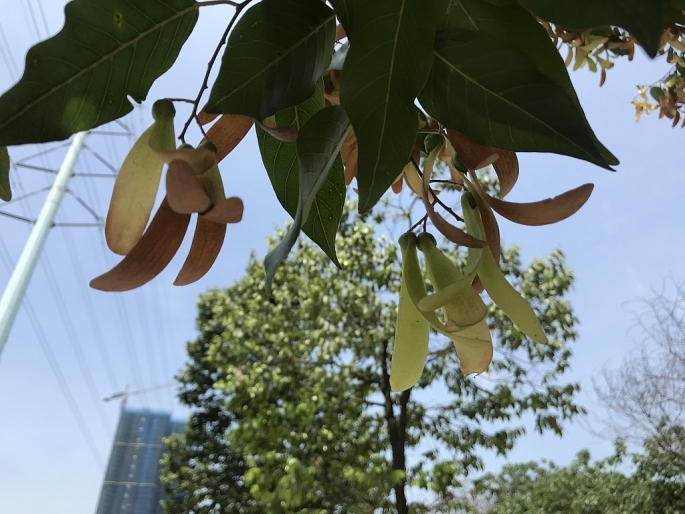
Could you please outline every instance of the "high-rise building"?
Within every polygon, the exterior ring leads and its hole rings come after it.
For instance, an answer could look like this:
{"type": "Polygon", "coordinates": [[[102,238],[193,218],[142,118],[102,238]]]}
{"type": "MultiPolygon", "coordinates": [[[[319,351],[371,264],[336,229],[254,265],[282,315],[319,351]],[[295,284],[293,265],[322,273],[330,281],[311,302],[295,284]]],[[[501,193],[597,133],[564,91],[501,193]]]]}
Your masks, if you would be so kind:
{"type": "Polygon", "coordinates": [[[163,497],[163,489],[160,483],[160,460],[165,450],[162,439],[174,433],[183,433],[185,423],[180,421],[172,421],[169,413],[146,410],[122,409],[99,498],[96,514],[162,514],[160,501],[163,497]]]}

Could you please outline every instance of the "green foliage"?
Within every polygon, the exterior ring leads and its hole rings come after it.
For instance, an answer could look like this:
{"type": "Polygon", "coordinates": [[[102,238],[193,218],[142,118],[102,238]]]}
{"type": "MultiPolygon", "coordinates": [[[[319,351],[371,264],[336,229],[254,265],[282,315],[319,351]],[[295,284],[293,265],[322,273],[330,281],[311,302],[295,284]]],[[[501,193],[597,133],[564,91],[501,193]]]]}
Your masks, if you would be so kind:
{"type": "Polygon", "coordinates": [[[647,512],[641,508],[647,489],[635,478],[627,477],[615,468],[620,461],[620,457],[592,463],[588,450],[582,450],[568,467],[562,468],[550,463],[507,464],[498,476],[488,475],[477,484],[477,491],[493,496],[495,504],[489,514],[523,514],[527,513],[544,514],[622,514],[628,512],[647,512]]]}
{"type": "Polygon", "coordinates": [[[579,452],[575,460],[567,467],[560,467],[544,461],[540,463],[507,464],[498,475],[489,474],[476,482],[475,494],[494,504],[489,514],[522,514],[526,513],[543,514],[622,514],[628,512],[643,513],[676,514],[685,512],[685,466],[664,449],[664,438],[668,439],[674,451],[685,450],[685,432],[681,426],[671,427],[663,426],[657,435],[644,441],[644,453],[633,455],[634,471],[628,475],[619,469],[626,459],[626,446],[618,440],[616,444],[616,452],[612,457],[592,463],[587,449],[579,452]]]}
{"type": "MultiPolygon", "coordinates": [[[[342,71],[330,94],[338,97],[351,121],[358,143],[358,180],[361,212],[368,212],[405,167],[415,142],[421,140],[415,104],[417,98],[447,128],[458,130],[474,141],[514,151],[544,151],[571,155],[607,167],[618,162],[596,139],[584,116],[556,48],[535,16],[564,28],[605,30],[609,24],[629,30],[653,56],[664,29],[663,13],[673,22],[683,21],[678,4],[624,0],[609,2],[576,2],[456,0],[333,0],[333,10],[320,0],[246,0],[240,3],[225,1],[237,9],[226,30],[228,42],[205,108],[207,112],[246,115],[261,120],[308,101],[332,60],[336,18],[347,32],[334,69],[342,71]],[[454,33],[454,29],[473,31],[479,34],[454,33]]],[[[152,83],[172,65],[195,23],[199,7],[221,3],[174,0],[168,5],[152,0],[135,7],[121,0],[74,0],[67,5],[65,28],[56,36],[35,46],[28,54],[26,72],[20,81],[0,98],[0,146],[57,140],[126,115],[132,107],[126,96],[143,101],[152,83]]],[[[271,176],[288,177],[292,168],[280,160],[268,169],[271,176]]],[[[197,114],[202,97],[202,87],[189,121],[197,114]]]]}
{"type": "Polygon", "coordinates": [[[319,0],[263,0],[252,7],[240,19],[231,33],[218,75],[205,108],[206,112],[243,114],[261,120],[306,100],[314,93],[317,82],[328,66],[332,55],[335,30],[335,13],[319,0]]]}
{"type": "Polygon", "coordinates": [[[484,34],[474,31],[454,29],[438,33],[435,45],[435,58],[428,85],[418,98],[428,113],[448,127],[469,135],[473,139],[498,148],[516,151],[552,151],[587,160],[601,166],[607,166],[597,148],[583,114],[578,112],[572,101],[561,88],[515,50],[502,45],[484,34]],[[474,113],[472,109],[473,104],[488,106],[483,111],[474,113]]]}
{"type": "Polygon", "coordinates": [[[604,156],[605,165],[618,165],[618,160],[600,143],[587,122],[564,63],[557,49],[548,44],[549,35],[545,29],[529,12],[515,4],[495,7],[488,3],[478,0],[461,0],[448,10],[448,6],[452,0],[426,0],[429,8],[433,10],[435,22],[439,30],[460,28],[479,31],[491,38],[501,45],[521,54],[538,70],[552,80],[574,104],[578,113],[578,120],[583,120],[586,126],[585,131],[589,131],[598,149],[604,156]]]}
{"type": "Polygon", "coordinates": [[[7,201],[11,200],[12,196],[9,179],[10,163],[9,155],[6,147],[0,147],[0,199],[7,201]]]}
{"type": "MultiPolygon", "coordinates": [[[[197,77],[199,90],[195,99],[174,98],[192,107],[178,139],[184,144],[191,123],[210,113],[230,116],[207,135],[222,157],[234,149],[247,132],[245,116],[268,125],[274,115],[277,125],[301,129],[307,120],[326,107],[339,104],[353,127],[342,153],[344,170],[336,163],[313,201],[310,216],[298,210],[301,183],[295,143],[281,141],[257,128],[262,158],[279,201],[294,218],[301,213],[289,238],[293,240],[302,228],[337,265],[334,240],[344,201],[343,176],[347,184],[356,177],[360,212],[369,213],[388,188],[404,177],[413,181],[412,191],[429,199],[442,186],[428,184],[423,193],[414,171],[409,178],[405,170],[420,163],[426,135],[458,131],[468,144],[459,151],[468,154],[473,144],[482,158],[505,151],[551,152],[583,159],[608,169],[619,162],[598,140],[588,123],[555,44],[556,38],[574,42],[577,64],[602,62],[603,74],[612,63],[593,53],[597,39],[613,53],[632,55],[636,38],[654,56],[659,42],[684,50],[680,37],[685,19],[680,1],[615,0],[611,2],[520,0],[331,0],[332,8],[320,0],[168,0],[148,0],[139,4],[120,0],[72,0],[66,7],[65,27],[55,36],[29,50],[24,77],[0,98],[0,146],[60,140],[124,116],[133,109],[127,97],[143,102],[153,82],[173,64],[196,22],[199,8],[222,4],[235,8],[203,77],[197,77]],[[212,84],[212,70],[220,56],[220,67],[212,84]],[[204,90],[210,91],[202,113],[204,90]],[[632,34],[615,34],[619,26],[632,34]]],[[[661,111],[678,123],[684,81],[675,80],[663,85],[661,111]]],[[[515,155],[506,155],[507,177],[519,175],[515,155]]],[[[461,179],[454,168],[449,193],[461,179]]],[[[644,102],[637,102],[638,113],[654,108],[644,102]]],[[[322,132],[335,132],[333,118],[322,132]]],[[[456,205],[442,196],[439,204],[456,205]]],[[[179,154],[168,154],[169,160],[180,159],[179,154]]],[[[496,237],[492,226],[487,237],[496,237]]]]}
{"type": "Polygon", "coordinates": [[[655,435],[646,439],[644,443],[644,453],[634,456],[634,462],[637,467],[636,475],[649,487],[651,511],[666,514],[679,514],[685,511],[685,427],[678,425],[670,425],[663,422],[655,435]]]}
{"type": "MultiPolygon", "coordinates": [[[[341,160],[336,160],[326,178],[326,182],[317,193],[308,217],[302,225],[302,231],[324,251],[333,262],[337,264],[335,245],[335,237],[343,212],[345,197],[345,188],[343,167],[341,160]]],[[[263,162],[278,200],[287,212],[294,218],[299,204],[299,166],[295,142],[280,141],[257,125],[257,138],[263,162]],[[282,170],[288,170],[285,174],[282,170]]],[[[274,116],[277,127],[291,127],[299,131],[309,118],[324,107],[324,99],[323,80],[320,80],[314,95],[305,102],[283,110],[274,116]]]]}
{"type": "Polygon", "coordinates": [[[610,25],[622,27],[635,35],[650,56],[656,55],[663,26],[663,17],[666,6],[669,2],[665,0],[615,0],[608,2],[598,2],[594,0],[556,0],[552,2],[545,0],[516,0],[538,17],[570,29],[581,30],[610,25]]]}
{"type": "Polygon", "coordinates": [[[392,0],[380,2],[373,0],[332,0],[334,7],[343,8],[346,14],[342,21],[350,42],[341,77],[340,101],[351,119],[359,144],[359,162],[358,179],[360,199],[359,208],[361,213],[368,212],[397,178],[410,157],[418,128],[418,119],[414,102],[425,83],[431,66],[434,31],[425,14],[420,0],[392,0]]]}
{"type": "Polygon", "coordinates": [[[198,15],[198,4],[193,0],[150,0],[134,4],[125,0],[75,0],[66,5],[64,27],[57,35],[31,48],[26,57],[26,69],[20,81],[0,97],[0,145],[14,145],[62,140],[77,132],[87,130],[122,117],[132,111],[133,107],[127,96],[131,96],[136,102],[144,101],[153,82],[171,67],[195,25],[198,15]]]}
{"type": "MultiPolygon", "coordinates": [[[[326,183],[329,173],[339,158],[339,151],[350,129],[350,121],[345,112],[340,106],[330,106],[319,111],[303,125],[297,143],[297,152],[299,167],[299,195],[298,206],[293,223],[283,239],[265,258],[266,278],[266,288],[267,294],[271,294],[271,283],[279,264],[285,259],[296,242],[300,232],[303,221],[307,219],[318,193],[326,183]]],[[[328,196],[334,195],[336,190],[328,191],[328,196]]]]}
{"type": "Polygon", "coordinates": [[[208,337],[189,343],[187,348],[190,360],[180,380],[192,381],[193,387],[186,387],[178,394],[182,403],[196,406],[190,417],[184,434],[174,434],[165,441],[169,451],[163,455],[161,481],[165,487],[167,499],[162,501],[166,512],[170,514],[215,514],[215,504],[222,505],[222,514],[258,514],[262,512],[256,506],[242,480],[246,469],[242,454],[233,450],[223,436],[235,420],[235,414],[226,409],[221,392],[214,389],[215,381],[221,378],[221,371],[208,360],[207,354],[213,326],[218,326],[210,319],[199,319],[208,337]]]}
{"type": "MultiPolygon", "coordinates": [[[[427,368],[416,387],[399,394],[391,393],[389,372],[401,271],[396,246],[365,222],[347,219],[340,227],[339,258],[347,273],[341,277],[312,244],[301,242],[276,272],[273,303],[263,295],[264,280],[260,265],[253,257],[243,278],[227,290],[212,290],[199,300],[199,340],[189,343],[191,362],[181,376],[184,403],[205,410],[199,380],[222,398],[222,407],[236,417],[224,435],[215,434],[218,440],[243,456],[247,469],[243,477],[253,499],[264,512],[370,513],[377,509],[387,512],[424,512],[428,504],[406,500],[409,488],[424,489],[445,509],[454,508],[461,481],[482,466],[479,448],[506,454],[526,428],[516,419],[524,413],[533,413],[538,431],[558,430],[580,411],[574,402],[577,385],[560,383],[572,351],[558,343],[574,341],[576,320],[565,296],[574,281],[560,251],[524,267],[514,247],[503,254],[504,271],[534,307],[554,345],[538,345],[525,338],[495,306],[490,305],[488,319],[499,348],[486,382],[462,376],[451,340],[435,334],[430,342],[427,368]],[[433,399],[438,391],[444,400],[437,405],[433,399]]],[[[177,487],[189,491],[202,488],[202,471],[177,487]]],[[[172,448],[172,459],[183,460],[187,456],[172,448]]],[[[175,477],[168,475],[167,484],[174,484],[175,477]]]]}

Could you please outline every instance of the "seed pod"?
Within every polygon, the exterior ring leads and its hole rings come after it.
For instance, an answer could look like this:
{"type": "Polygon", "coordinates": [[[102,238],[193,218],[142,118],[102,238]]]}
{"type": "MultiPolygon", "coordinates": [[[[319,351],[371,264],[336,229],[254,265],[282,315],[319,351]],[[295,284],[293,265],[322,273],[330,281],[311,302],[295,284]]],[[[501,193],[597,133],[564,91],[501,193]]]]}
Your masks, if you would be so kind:
{"type": "MultiPolygon", "coordinates": [[[[479,276],[485,289],[492,300],[511,320],[518,328],[534,341],[540,343],[548,343],[547,338],[536,314],[530,305],[513,287],[506,279],[495,261],[489,248],[484,248],[482,259],[479,269],[479,276]]],[[[483,230],[479,212],[469,206],[469,209],[464,211],[464,217],[468,231],[477,233],[483,230]]]]}
{"type": "Polygon", "coordinates": [[[173,121],[175,111],[172,103],[166,100],[158,100],[153,106],[154,123],[138,138],[124,160],[116,179],[105,224],[105,235],[108,246],[115,254],[126,255],[140,239],[149,220],[159,186],[164,161],[155,153],[169,151],[175,149],[175,139],[173,121]]]}
{"type": "MultiPolygon", "coordinates": [[[[457,332],[464,328],[475,324],[484,319],[487,313],[487,308],[480,296],[470,287],[470,280],[465,281],[463,275],[453,262],[437,247],[435,239],[431,234],[423,233],[418,236],[418,246],[423,252],[428,272],[437,294],[449,287],[453,287],[450,294],[442,306],[446,321],[443,329],[448,332],[457,332]]],[[[420,311],[433,310],[430,301],[431,297],[425,297],[418,304],[420,311]]]]}

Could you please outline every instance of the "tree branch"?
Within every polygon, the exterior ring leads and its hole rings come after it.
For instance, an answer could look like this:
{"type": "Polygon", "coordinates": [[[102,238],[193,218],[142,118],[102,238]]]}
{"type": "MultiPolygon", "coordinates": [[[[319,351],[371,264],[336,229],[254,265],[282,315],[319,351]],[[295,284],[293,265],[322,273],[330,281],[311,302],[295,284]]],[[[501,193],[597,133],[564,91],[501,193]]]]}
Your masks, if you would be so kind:
{"type": "MultiPolygon", "coordinates": [[[[221,49],[226,43],[229,34],[243,9],[247,7],[252,0],[245,0],[238,4],[226,0],[222,1],[214,0],[210,0],[199,5],[216,5],[223,4],[235,6],[235,11],[220,40],[213,54],[208,63],[206,72],[204,76],[202,84],[196,98],[193,102],[193,109],[191,114],[186,122],[182,131],[179,137],[182,143],[186,144],[185,136],[188,129],[193,120],[197,120],[198,111],[198,107],[205,90],[208,89],[208,82],[211,71],[221,49]]],[[[200,129],[204,132],[200,123],[198,122],[200,129]]]]}

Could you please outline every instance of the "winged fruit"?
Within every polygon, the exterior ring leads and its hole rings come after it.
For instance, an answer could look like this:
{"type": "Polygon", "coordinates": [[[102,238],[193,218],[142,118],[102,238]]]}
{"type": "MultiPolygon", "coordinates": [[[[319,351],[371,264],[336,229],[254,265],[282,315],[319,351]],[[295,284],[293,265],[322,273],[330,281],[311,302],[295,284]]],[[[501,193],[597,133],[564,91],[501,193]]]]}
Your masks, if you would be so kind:
{"type": "Polygon", "coordinates": [[[152,125],[142,133],[125,158],[116,179],[105,224],[105,235],[108,246],[113,252],[122,255],[127,255],[140,239],[148,222],[155,201],[164,162],[156,153],[169,151],[175,148],[174,120],[175,110],[171,101],[159,100],[154,103],[152,110],[154,121],[152,125]]]}
{"type": "MultiPolygon", "coordinates": [[[[512,321],[515,325],[534,341],[540,343],[548,343],[547,338],[536,314],[529,304],[514,288],[506,279],[495,262],[491,252],[489,248],[485,247],[478,273],[484,287],[491,299],[512,321]]],[[[467,230],[476,237],[483,236],[483,229],[479,211],[471,206],[470,199],[471,192],[464,192],[466,199],[463,203],[463,214],[467,230]]]]}
{"type": "MultiPolygon", "coordinates": [[[[426,288],[417,253],[418,237],[410,231],[400,237],[399,242],[402,254],[402,280],[405,293],[403,307],[407,296],[416,310],[412,311],[407,309],[403,310],[403,317],[407,312],[411,316],[417,313],[436,331],[448,337],[453,341],[463,374],[480,373],[486,370],[492,358],[493,348],[490,334],[485,318],[469,327],[453,332],[454,326],[443,324],[434,311],[421,311],[417,305],[427,295],[426,288]]],[[[422,339],[409,349],[406,339],[400,339],[400,363],[395,365],[395,377],[391,376],[391,382],[399,387],[409,388],[417,381],[425,363],[425,357],[420,358],[428,344],[422,339]],[[409,364],[407,356],[412,354],[415,362],[409,364]]],[[[408,329],[404,326],[399,335],[404,338],[408,329]]]]}
{"type": "MultiPolygon", "coordinates": [[[[484,302],[470,285],[471,280],[464,280],[464,276],[454,263],[437,247],[436,240],[431,234],[424,232],[417,237],[418,245],[423,253],[429,276],[437,293],[451,286],[455,286],[448,302],[442,306],[446,321],[444,329],[449,332],[454,332],[475,324],[484,319],[487,313],[487,308],[484,302]]],[[[424,297],[418,304],[420,310],[436,310],[424,297]]]]}

